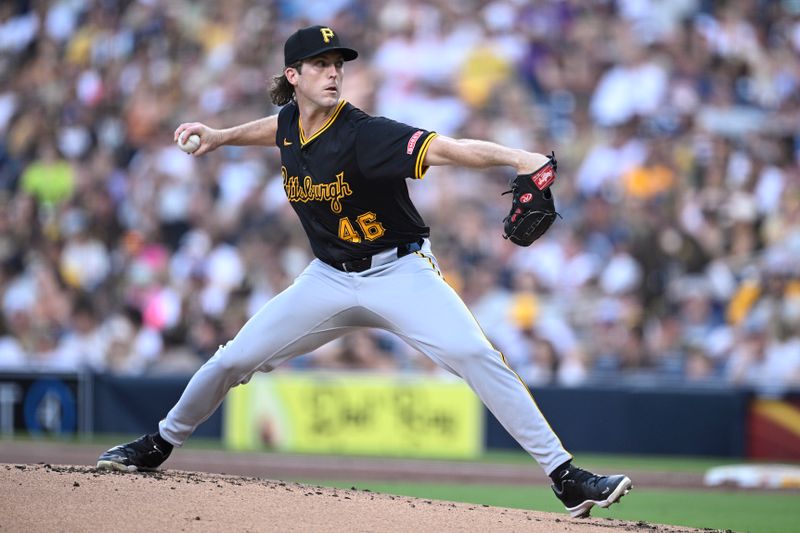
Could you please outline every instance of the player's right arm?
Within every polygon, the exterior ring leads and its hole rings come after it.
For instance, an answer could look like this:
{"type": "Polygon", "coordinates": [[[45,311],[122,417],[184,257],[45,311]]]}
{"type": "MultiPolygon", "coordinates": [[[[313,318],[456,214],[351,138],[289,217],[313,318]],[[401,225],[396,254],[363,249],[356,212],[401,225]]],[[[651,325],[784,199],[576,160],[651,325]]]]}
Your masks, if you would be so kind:
{"type": "Polygon", "coordinates": [[[179,137],[187,138],[194,133],[200,137],[200,146],[192,155],[199,156],[214,150],[219,147],[227,145],[238,146],[275,146],[278,123],[278,115],[277,114],[225,129],[215,129],[199,122],[185,123],[180,124],[174,133],[174,141],[178,141],[179,137]]]}

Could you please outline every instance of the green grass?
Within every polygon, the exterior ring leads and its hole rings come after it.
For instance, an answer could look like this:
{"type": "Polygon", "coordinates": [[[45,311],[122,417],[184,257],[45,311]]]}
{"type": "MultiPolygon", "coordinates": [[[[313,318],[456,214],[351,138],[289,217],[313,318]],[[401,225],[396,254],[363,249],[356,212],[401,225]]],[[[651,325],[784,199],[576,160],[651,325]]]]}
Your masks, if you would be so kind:
{"type": "MultiPolygon", "coordinates": [[[[800,521],[800,494],[714,490],[635,489],[632,493],[609,509],[593,508],[592,516],[719,530],[759,533],[783,533],[798,532],[800,521]]],[[[538,486],[444,484],[376,482],[360,482],[354,485],[359,489],[397,495],[553,512],[565,513],[564,509],[548,487],[538,486]]],[[[337,481],[315,481],[303,480],[304,483],[330,487],[351,488],[354,484],[337,481]]]]}
{"type": "MultiPolygon", "coordinates": [[[[53,436],[33,437],[25,433],[19,433],[7,440],[19,442],[40,442],[57,443],[70,446],[95,446],[99,448],[107,448],[122,443],[129,442],[141,436],[141,434],[120,434],[110,433],[104,434],[76,435],[53,436]]],[[[225,449],[223,445],[219,439],[211,438],[193,437],[185,444],[184,449],[208,450],[215,450],[224,451],[225,449]]],[[[0,444],[4,441],[0,439],[0,444]]]]}
{"type": "MultiPolygon", "coordinates": [[[[574,455],[575,464],[600,471],[620,471],[639,470],[696,473],[701,474],[712,467],[734,463],[738,464],[752,462],[745,459],[704,457],[648,456],[597,454],[587,454],[582,453],[574,455]]],[[[521,451],[490,451],[475,462],[499,464],[529,464],[532,460],[530,456],[521,451]]]]}
{"type": "MultiPolygon", "coordinates": [[[[581,454],[575,454],[575,464],[602,472],[620,471],[625,472],[638,470],[694,473],[701,474],[713,467],[730,464],[754,463],[750,460],[731,458],[622,455],[602,454],[581,454]]],[[[495,450],[486,452],[475,460],[453,460],[457,462],[469,462],[491,464],[519,464],[530,465],[535,464],[530,456],[522,450],[514,450],[500,451],[495,450]]],[[[88,438],[73,437],[61,439],[52,439],[66,443],[85,444],[90,443],[102,448],[133,440],[140,435],[119,435],[106,434],[92,436],[88,438]]],[[[184,450],[224,450],[222,443],[216,439],[192,437],[185,443],[184,450]]],[[[25,436],[16,436],[15,440],[33,440],[25,436]]],[[[262,453],[280,453],[265,448],[262,453]]],[[[380,455],[370,455],[364,457],[379,459],[380,455]]],[[[228,453],[241,453],[233,451],[228,453]]],[[[386,457],[390,459],[399,457],[386,457]]],[[[443,459],[432,459],[438,461],[443,459]]]]}
{"type": "MultiPolygon", "coordinates": [[[[730,464],[754,463],[754,461],[735,458],[656,456],[598,454],[578,453],[575,457],[575,463],[580,466],[607,472],[636,470],[701,473],[713,467],[730,464]]],[[[38,441],[57,442],[69,445],[91,445],[104,448],[138,438],[140,434],[104,434],[98,435],[33,438],[26,434],[15,434],[12,440],[34,442],[38,441]]],[[[534,464],[532,458],[521,450],[492,450],[473,460],[453,460],[457,462],[470,462],[490,464],[534,464]]],[[[218,439],[193,437],[185,444],[184,449],[211,450],[224,451],[224,447],[218,439]]],[[[382,458],[378,455],[369,455],[368,458],[382,458]]],[[[265,449],[263,453],[280,453],[265,449]]],[[[782,460],[781,464],[792,464],[782,460]]],[[[398,457],[386,457],[390,459],[398,457]]],[[[232,451],[228,453],[239,453],[232,451]]]]}

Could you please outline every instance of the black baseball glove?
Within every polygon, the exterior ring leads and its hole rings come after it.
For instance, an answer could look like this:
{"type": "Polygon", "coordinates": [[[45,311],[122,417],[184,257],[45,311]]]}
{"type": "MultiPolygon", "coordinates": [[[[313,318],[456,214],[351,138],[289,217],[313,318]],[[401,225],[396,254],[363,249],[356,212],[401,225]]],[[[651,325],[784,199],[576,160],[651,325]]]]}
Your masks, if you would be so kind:
{"type": "Polygon", "coordinates": [[[512,204],[510,212],[504,220],[504,233],[503,237],[520,246],[529,246],[547,231],[559,215],[555,210],[553,195],[550,186],[556,178],[557,161],[552,151],[548,162],[531,174],[521,174],[516,176],[511,185],[511,189],[502,194],[512,193],[512,204]]]}

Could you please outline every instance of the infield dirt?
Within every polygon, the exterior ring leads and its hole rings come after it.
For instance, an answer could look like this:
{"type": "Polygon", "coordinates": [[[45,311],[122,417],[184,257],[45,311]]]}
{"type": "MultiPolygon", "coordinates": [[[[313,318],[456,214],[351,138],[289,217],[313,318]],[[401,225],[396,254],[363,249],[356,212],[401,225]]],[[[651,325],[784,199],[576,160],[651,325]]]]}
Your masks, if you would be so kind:
{"type": "Polygon", "coordinates": [[[572,520],[567,515],[380,494],[358,489],[344,490],[250,477],[173,470],[151,473],[126,473],[98,471],[91,467],[42,464],[0,464],[0,531],[73,532],[92,531],[138,532],[142,531],[235,532],[502,532],[514,531],[539,532],[607,533],[611,531],[692,532],[701,530],[601,518],[572,520]]]}
{"type": "MultiPolygon", "coordinates": [[[[0,532],[213,532],[435,532],[562,532],[585,533],[621,531],[654,533],[697,532],[704,530],[616,520],[606,518],[572,519],[565,513],[550,513],[380,494],[358,489],[343,490],[279,481],[285,479],[365,479],[447,480],[458,483],[549,483],[536,465],[480,465],[476,463],[345,457],[322,457],[268,453],[235,453],[220,451],[185,449],[177,450],[166,465],[167,470],[154,473],[125,473],[97,471],[91,466],[102,449],[95,444],[83,443],[8,440],[0,442],[0,532]]],[[[656,478],[670,486],[695,486],[700,480],[684,474],[652,473],[646,482],[645,472],[634,472],[633,481],[651,484],[656,478]]]]}

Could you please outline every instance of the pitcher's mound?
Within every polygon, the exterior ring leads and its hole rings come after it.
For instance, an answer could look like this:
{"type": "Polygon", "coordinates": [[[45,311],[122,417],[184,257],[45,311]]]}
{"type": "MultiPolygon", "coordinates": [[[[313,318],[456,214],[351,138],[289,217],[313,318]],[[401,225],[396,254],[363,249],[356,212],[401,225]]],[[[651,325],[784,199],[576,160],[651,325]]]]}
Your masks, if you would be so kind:
{"type": "Polygon", "coordinates": [[[600,518],[577,520],[558,514],[379,494],[361,490],[343,490],[255,478],[169,470],[164,472],[134,474],[102,471],[87,467],[44,465],[0,464],[0,531],[113,531],[117,532],[192,531],[368,532],[507,532],[512,531],[545,532],[608,533],[612,531],[680,532],[700,530],[600,518]]]}

